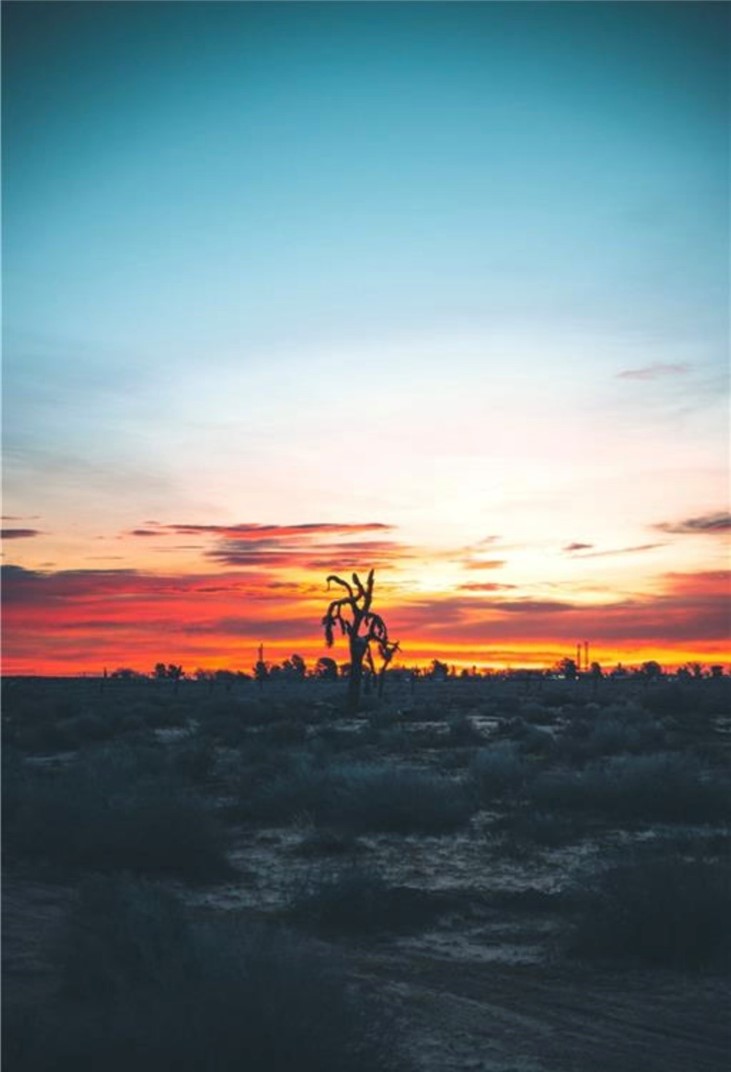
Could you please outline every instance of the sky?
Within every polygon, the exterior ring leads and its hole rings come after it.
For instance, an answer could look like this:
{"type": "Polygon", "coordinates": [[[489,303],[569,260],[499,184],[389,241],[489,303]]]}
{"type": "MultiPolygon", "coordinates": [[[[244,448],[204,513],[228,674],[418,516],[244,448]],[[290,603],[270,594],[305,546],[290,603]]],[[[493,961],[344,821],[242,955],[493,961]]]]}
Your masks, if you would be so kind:
{"type": "Polygon", "coordinates": [[[342,641],[327,653],[322,634],[329,574],[376,569],[376,601],[407,666],[442,659],[459,666],[549,666],[587,640],[601,664],[729,662],[729,7],[718,3],[424,3],[12,2],[3,3],[3,672],[73,674],[164,662],[251,671],[259,642],[272,663],[294,653],[348,660],[342,641]]]}

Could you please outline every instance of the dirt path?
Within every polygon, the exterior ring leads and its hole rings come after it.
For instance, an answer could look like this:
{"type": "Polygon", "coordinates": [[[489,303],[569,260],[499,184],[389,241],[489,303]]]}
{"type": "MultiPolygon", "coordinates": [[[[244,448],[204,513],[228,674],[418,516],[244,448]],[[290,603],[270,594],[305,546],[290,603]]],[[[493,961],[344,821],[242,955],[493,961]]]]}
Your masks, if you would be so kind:
{"type": "Polygon", "coordinates": [[[646,972],[601,973],[556,966],[510,966],[491,964],[462,964],[425,957],[398,957],[364,954],[358,959],[361,976],[382,984],[402,1003],[409,1026],[410,1045],[424,1072],[466,1072],[470,1069],[521,1072],[716,1072],[727,1072],[731,1062],[731,1029],[729,1023],[731,988],[725,981],[646,972]]]}
{"type": "MultiPolygon", "coordinates": [[[[381,948],[349,948],[338,942],[338,949],[350,957],[356,973],[365,984],[391,997],[403,1014],[404,1040],[420,1072],[726,1072],[731,1066],[731,981],[659,971],[601,971],[559,962],[526,965],[450,960],[416,952],[381,948]]],[[[68,888],[25,880],[6,881],[4,895],[4,966],[6,1003],[44,1004],[57,983],[49,954],[72,894],[68,888]]]]}

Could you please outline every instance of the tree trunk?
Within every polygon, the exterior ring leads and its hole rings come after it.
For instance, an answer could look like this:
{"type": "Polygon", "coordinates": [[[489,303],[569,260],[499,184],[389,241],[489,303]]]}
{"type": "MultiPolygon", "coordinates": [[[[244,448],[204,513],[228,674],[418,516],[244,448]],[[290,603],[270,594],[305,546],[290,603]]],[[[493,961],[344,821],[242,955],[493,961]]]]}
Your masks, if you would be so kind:
{"type": "Polygon", "coordinates": [[[362,659],[358,662],[354,657],[351,661],[349,680],[348,682],[347,705],[348,709],[351,713],[355,713],[358,709],[359,705],[362,679],[362,659]]]}
{"type": "Polygon", "coordinates": [[[350,672],[348,685],[347,704],[349,712],[354,713],[359,708],[363,671],[363,663],[367,646],[359,636],[350,636],[350,672]]]}

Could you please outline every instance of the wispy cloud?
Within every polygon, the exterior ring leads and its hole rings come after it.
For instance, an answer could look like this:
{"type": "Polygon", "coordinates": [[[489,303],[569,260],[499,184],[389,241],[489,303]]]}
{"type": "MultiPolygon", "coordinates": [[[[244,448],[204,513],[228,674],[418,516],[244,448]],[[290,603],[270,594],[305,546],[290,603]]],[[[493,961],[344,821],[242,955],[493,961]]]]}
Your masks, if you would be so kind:
{"type": "Polygon", "coordinates": [[[507,601],[503,600],[497,605],[500,611],[509,613],[534,614],[552,614],[577,609],[574,604],[557,601],[543,600],[534,600],[527,598],[522,600],[507,601]]]}
{"type": "Polygon", "coordinates": [[[666,545],[662,542],[620,548],[597,551],[591,551],[587,553],[577,554],[576,557],[584,559],[592,558],[616,556],[639,553],[649,551],[666,545]]]}
{"type": "Polygon", "coordinates": [[[646,381],[659,379],[670,376],[684,375],[690,371],[690,366],[685,363],[656,363],[640,368],[623,370],[616,374],[618,379],[622,379],[646,381]]]}
{"type": "Polygon", "coordinates": [[[464,591],[480,593],[489,592],[495,592],[517,588],[515,584],[506,584],[486,582],[475,582],[462,584],[457,586],[459,591],[464,591]]]}
{"type": "Polygon", "coordinates": [[[28,528],[4,528],[0,530],[0,536],[3,540],[16,539],[22,539],[35,537],[41,534],[39,530],[28,528]]]}
{"type": "Polygon", "coordinates": [[[245,523],[230,525],[202,524],[168,524],[159,526],[159,530],[189,535],[208,533],[231,540],[244,542],[249,541],[257,542],[266,539],[281,539],[327,535],[353,535],[372,531],[379,532],[393,529],[393,525],[377,522],[365,523],[305,523],[290,525],[251,523],[245,523]]]}
{"type": "Polygon", "coordinates": [[[727,644],[729,635],[728,597],[731,571],[705,571],[698,573],[668,573],[661,577],[658,592],[608,602],[576,603],[535,599],[477,600],[467,595],[456,595],[433,601],[420,600],[396,607],[389,613],[389,624],[405,643],[409,633],[434,645],[528,643],[534,644],[571,643],[578,637],[588,637],[593,643],[610,646],[698,644],[702,643],[727,644]]]}
{"type": "Polygon", "coordinates": [[[698,534],[713,535],[731,531],[731,513],[727,511],[717,511],[717,512],[685,519],[675,522],[664,522],[656,524],[652,527],[664,532],[674,534],[698,534]]]}
{"type": "Polygon", "coordinates": [[[591,543],[573,542],[563,547],[563,552],[568,553],[573,553],[593,548],[595,546],[591,543]]]}
{"type": "Polygon", "coordinates": [[[388,568],[392,562],[412,555],[412,550],[395,540],[379,538],[392,531],[393,526],[380,522],[350,523],[303,523],[286,525],[257,523],[240,523],[228,525],[188,523],[163,524],[149,520],[144,526],[130,531],[125,535],[141,538],[194,536],[209,540],[200,547],[203,557],[220,565],[240,569],[264,568],[271,570],[294,568],[331,571],[340,568],[357,568],[364,559],[369,567],[388,568]]]}

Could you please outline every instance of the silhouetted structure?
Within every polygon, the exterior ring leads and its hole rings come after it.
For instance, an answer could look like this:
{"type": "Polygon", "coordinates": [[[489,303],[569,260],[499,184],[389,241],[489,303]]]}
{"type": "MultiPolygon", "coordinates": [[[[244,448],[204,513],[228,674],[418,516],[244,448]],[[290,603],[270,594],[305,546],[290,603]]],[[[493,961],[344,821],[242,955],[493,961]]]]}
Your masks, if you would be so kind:
{"type": "Polygon", "coordinates": [[[374,582],[374,570],[370,569],[364,586],[356,573],[352,573],[352,584],[335,575],[329,575],[327,579],[328,590],[332,582],[346,590],[347,595],[331,602],[322,620],[327,646],[331,647],[334,639],[333,632],[336,625],[340,626],[341,634],[348,637],[350,653],[350,668],[348,681],[347,704],[350,711],[358,710],[363,673],[363,663],[366,662],[371,673],[376,676],[370,644],[376,642],[383,663],[379,673],[379,696],[382,694],[385,672],[399,646],[398,642],[389,641],[387,628],[381,616],[371,611],[374,582]]]}

